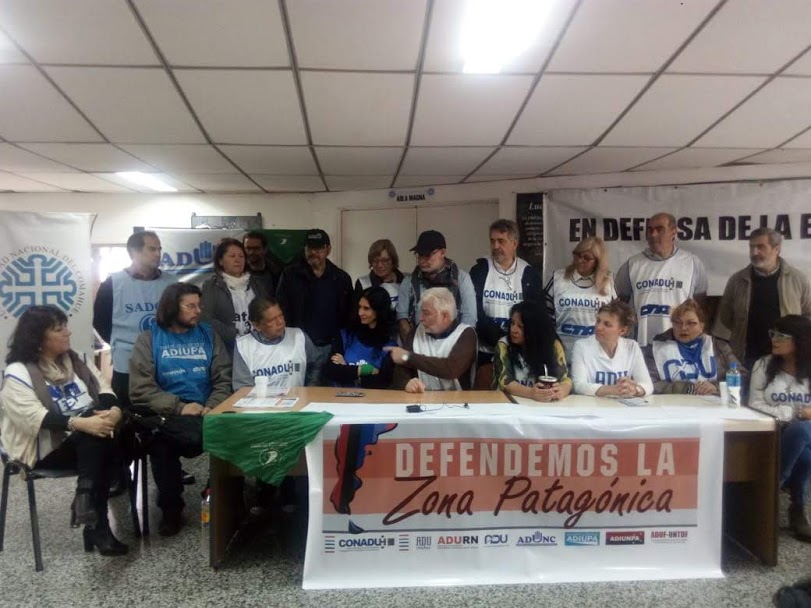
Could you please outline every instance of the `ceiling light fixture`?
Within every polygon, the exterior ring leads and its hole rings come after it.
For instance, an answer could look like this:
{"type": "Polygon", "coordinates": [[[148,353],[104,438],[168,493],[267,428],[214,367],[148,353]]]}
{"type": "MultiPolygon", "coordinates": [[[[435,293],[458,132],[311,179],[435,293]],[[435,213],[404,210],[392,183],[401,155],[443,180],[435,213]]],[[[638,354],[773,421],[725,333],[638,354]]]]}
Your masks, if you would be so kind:
{"type": "Polygon", "coordinates": [[[161,180],[153,174],[144,173],[139,171],[127,171],[123,172],[116,172],[115,175],[127,181],[142,187],[148,188],[155,191],[162,192],[178,192],[176,188],[161,180]]]}
{"type": "Polygon", "coordinates": [[[495,74],[500,72],[504,66],[527,50],[535,41],[543,28],[553,0],[468,0],[466,13],[463,22],[461,40],[462,55],[464,59],[463,73],[495,74]]]}

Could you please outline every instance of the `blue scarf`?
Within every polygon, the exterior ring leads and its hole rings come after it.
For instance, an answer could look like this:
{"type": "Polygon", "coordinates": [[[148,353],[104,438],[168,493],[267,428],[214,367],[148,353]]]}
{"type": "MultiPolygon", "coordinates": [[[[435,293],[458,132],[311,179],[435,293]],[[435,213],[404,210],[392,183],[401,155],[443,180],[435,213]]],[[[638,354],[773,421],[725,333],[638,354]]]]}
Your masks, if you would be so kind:
{"type": "Polygon", "coordinates": [[[703,345],[703,335],[700,335],[699,337],[687,343],[683,343],[677,340],[679,351],[682,358],[686,363],[696,366],[700,364],[703,345]]]}

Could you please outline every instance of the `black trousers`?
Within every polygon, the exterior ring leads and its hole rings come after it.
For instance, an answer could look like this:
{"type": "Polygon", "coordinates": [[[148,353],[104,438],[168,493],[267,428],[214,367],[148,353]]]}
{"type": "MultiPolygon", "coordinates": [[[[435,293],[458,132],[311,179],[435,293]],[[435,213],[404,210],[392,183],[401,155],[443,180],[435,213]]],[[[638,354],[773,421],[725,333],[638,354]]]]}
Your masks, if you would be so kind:
{"type": "Polygon", "coordinates": [[[112,376],[111,383],[111,387],[115,393],[119,400],[120,405],[124,408],[131,408],[131,403],[129,397],[129,374],[120,372],[114,370],[112,376]]]}

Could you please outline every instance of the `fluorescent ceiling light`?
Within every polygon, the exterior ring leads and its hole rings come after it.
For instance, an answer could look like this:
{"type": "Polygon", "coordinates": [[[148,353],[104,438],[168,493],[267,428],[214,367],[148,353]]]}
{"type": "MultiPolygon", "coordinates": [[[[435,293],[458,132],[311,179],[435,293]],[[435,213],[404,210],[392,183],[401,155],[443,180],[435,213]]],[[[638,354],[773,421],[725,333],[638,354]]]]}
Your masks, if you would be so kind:
{"type": "Polygon", "coordinates": [[[519,56],[533,44],[542,30],[551,5],[554,0],[468,0],[466,12],[462,27],[461,46],[465,73],[499,73],[505,65],[519,56]]]}
{"type": "Polygon", "coordinates": [[[145,187],[158,192],[178,192],[176,188],[161,180],[153,174],[144,173],[139,171],[128,171],[126,172],[116,172],[115,175],[123,179],[139,186],[145,187]]]}

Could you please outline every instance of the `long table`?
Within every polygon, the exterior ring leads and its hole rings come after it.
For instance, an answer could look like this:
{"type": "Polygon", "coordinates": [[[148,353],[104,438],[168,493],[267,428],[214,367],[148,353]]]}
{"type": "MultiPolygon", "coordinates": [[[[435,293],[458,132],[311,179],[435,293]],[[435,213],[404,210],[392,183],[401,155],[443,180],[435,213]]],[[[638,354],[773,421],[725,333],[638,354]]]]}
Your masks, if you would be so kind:
{"type": "MultiPolygon", "coordinates": [[[[777,564],[778,514],[778,485],[779,437],[774,419],[759,414],[752,420],[724,420],[724,534],[766,564],[772,566],[777,564]]],[[[337,397],[338,388],[292,388],[289,396],[299,399],[292,411],[298,411],[311,403],[336,403],[381,404],[432,404],[457,403],[500,404],[508,409],[513,401],[539,408],[566,408],[574,413],[585,408],[603,408],[607,410],[625,407],[612,400],[580,396],[570,396],[563,402],[547,405],[521,399],[513,400],[500,391],[458,391],[436,392],[414,395],[399,391],[365,390],[362,398],[337,397]]],[[[223,566],[229,544],[238,529],[243,513],[242,499],[243,473],[232,464],[212,456],[210,460],[210,480],[212,492],[210,565],[215,569],[223,566]]],[[[650,397],[655,405],[679,406],[687,404],[694,406],[706,403],[698,398],[672,395],[650,397]]],[[[241,389],[213,411],[210,416],[235,411],[234,404],[248,393],[248,389],[241,389]]],[[[300,464],[296,473],[305,473],[306,469],[300,464]]],[[[275,408],[270,411],[291,411],[290,408],[275,408]]],[[[634,412],[627,407],[629,418],[634,412]]]]}

